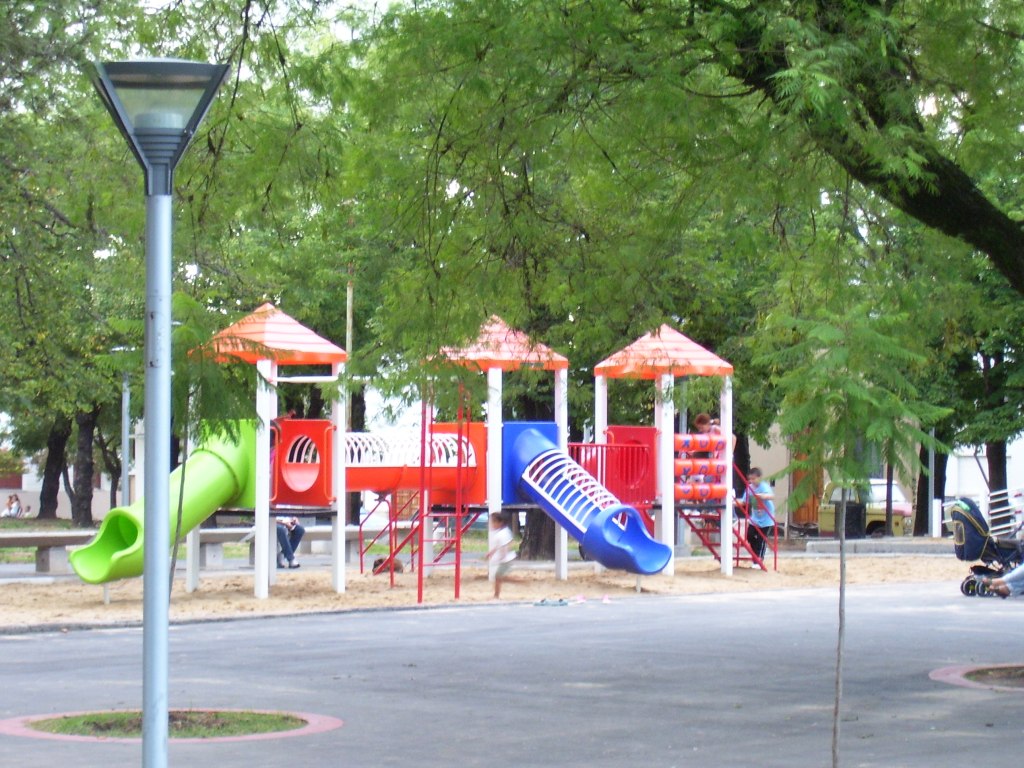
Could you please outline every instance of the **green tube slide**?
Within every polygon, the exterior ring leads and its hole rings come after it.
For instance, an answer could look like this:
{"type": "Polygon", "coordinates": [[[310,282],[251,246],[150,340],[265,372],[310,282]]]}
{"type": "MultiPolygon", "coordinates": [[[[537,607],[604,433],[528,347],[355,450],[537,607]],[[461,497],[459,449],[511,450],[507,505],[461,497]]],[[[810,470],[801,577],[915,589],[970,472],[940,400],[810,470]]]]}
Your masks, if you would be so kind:
{"type": "MultiPolygon", "coordinates": [[[[225,434],[213,436],[192,452],[187,462],[173,471],[170,476],[170,507],[168,517],[172,542],[177,526],[177,512],[180,493],[182,512],[181,530],[183,534],[198,525],[217,509],[226,506],[255,507],[255,421],[239,422],[237,440],[232,440],[225,434]],[[184,477],[183,495],[181,487],[183,473],[184,477]]],[[[142,575],[144,567],[144,499],[140,498],[129,506],[112,509],[103,520],[97,534],[90,543],[70,553],[69,563],[84,582],[96,584],[142,575]]]]}

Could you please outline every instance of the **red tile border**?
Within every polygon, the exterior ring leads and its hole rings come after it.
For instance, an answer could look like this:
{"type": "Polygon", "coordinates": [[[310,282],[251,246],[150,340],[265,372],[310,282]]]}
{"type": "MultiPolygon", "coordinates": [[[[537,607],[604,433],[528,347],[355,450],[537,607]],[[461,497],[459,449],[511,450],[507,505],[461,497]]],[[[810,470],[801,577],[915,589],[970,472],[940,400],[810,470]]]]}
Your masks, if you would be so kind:
{"type": "Polygon", "coordinates": [[[990,690],[1003,692],[1024,693],[1024,688],[1016,686],[1002,686],[968,679],[967,675],[972,672],[989,669],[1014,668],[1019,668],[1022,664],[986,664],[984,665],[966,665],[946,667],[934,670],[929,675],[930,679],[937,681],[969,688],[990,690]]]}

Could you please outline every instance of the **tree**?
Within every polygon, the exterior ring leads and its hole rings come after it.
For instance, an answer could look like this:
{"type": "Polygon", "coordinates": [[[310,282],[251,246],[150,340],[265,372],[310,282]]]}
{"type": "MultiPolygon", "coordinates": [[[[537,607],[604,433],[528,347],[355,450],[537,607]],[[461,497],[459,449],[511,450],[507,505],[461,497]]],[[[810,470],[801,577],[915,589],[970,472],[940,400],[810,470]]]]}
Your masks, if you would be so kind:
{"type": "MultiPolygon", "coordinates": [[[[54,516],[60,480],[65,471],[64,450],[78,416],[94,412],[102,402],[105,385],[87,363],[97,344],[102,344],[102,319],[103,270],[93,257],[105,240],[91,216],[92,204],[108,185],[91,176],[92,166],[83,161],[98,142],[76,101],[83,79],[80,73],[93,47],[105,43],[116,50],[116,37],[108,36],[120,23],[133,17],[134,4],[116,0],[43,4],[15,0],[0,11],[5,25],[5,43],[0,58],[0,80],[4,85],[0,108],[0,163],[5,169],[0,186],[0,202],[4,223],[0,244],[0,360],[5,376],[0,408],[14,416],[14,440],[27,451],[48,447],[39,515],[54,516]]],[[[84,446],[83,462],[91,457],[91,446],[84,446]]]]}
{"type": "MultiPolygon", "coordinates": [[[[0,75],[12,80],[0,117],[13,140],[0,143],[0,158],[12,173],[5,174],[0,196],[7,224],[5,258],[0,264],[0,295],[8,309],[0,335],[6,383],[0,406],[24,423],[26,412],[59,413],[88,433],[116,413],[122,369],[99,364],[114,346],[142,348],[141,323],[122,333],[112,330],[141,315],[143,281],[124,278],[142,274],[142,197],[124,191],[140,189],[140,171],[83,77],[94,50],[117,53],[122,38],[140,42],[155,54],[235,59],[239,70],[250,66],[250,77],[236,79],[227,109],[219,101],[203,135],[197,138],[176,173],[176,289],[193,295],[211,312],[246,310],[295,286],[324,284],[312,279],[312,263],[322,272],[330,271],[323,243],[290,280],[280,280],[283,270],[263,270],[264,258],[237,246],[288,246],[316,217],[310,214],[330,178],[334,154],[323,139],[338,137],[336,121],[326,130],[317,130],[290,74],[282,80],[270,70],[303,63],[287,49],[298,27],[308,36],[326,23],[307,14],[290,14],[285,26],[251,6],[237,35],[220,36],[224,50],[204,49],[208,28],[235,29],[236,3],[207,2],[187,10],[175,5],[136,14],[136,3],[96,1],[53,8],[18,2],[4,10],[16,38],[0,59],[0,75]],[[218,163],[222,151],[244,162],[218,163]]],[[[55,509],[58,480],[63,471],[63,450],[48,463],[44,483],[55,509]]],[[[315,325],[329,323],[326,307],[337,309],[327,285],[308,311],[315,325]]],[[[73,506],[88,509],[92,484],[76,475],[73,506]]],[[[91,476],[92,444],[79,438],[76,465],[91,476]]],[[[213,408],[182,403],[176,414],[209,413],[213,408]]],[[[291,268],[296,262],[294,248],[276,261],[291,268]]],[[[175,367],[188,368],[189,356],[178,353],[175,367]]],[[[208,405],[223,404],[207,386],[208,405]]],[[[179,339],[187,338],[195,326],[175,330],[179,339]]],[[[178,370],[177,382],[196,379],[178,370]]],[[[27,422],[21,433],[39,435],[27,422]]]]}
{"type": "Polygon", "coordinates": [[[856,180],[913,218],[984,253],[1017,293],[1024,293],[1024,229],[985,193],[968,169],[948,156],[943,145],[968,133],[971,141],[990,143],[976,134],[983,127],[979,117],[1000,114],[995,106],[1003,78],[1015,69],[1021,22],[1019,7],[1000,2],[984,4],[984,11],[969,4],[937,7],[932,4],[815,0],[811,2],[758,3],[736,8],[711,7],[722,37],[712,40],[717,59],[736,80],[764,95],[856,180]],[[976,67],[951,53],[983,50],[1009,64],[1006,68],[976,67]],[[964,122],[954,136],[944,136],[955,122],[964,122]],[[929,120],[921,112],[925,104],[935,111],[929,120]]]}
{"type": "MultiPolygon", "coordinates": [[[[1016,8],[1004,3],[986,4],[993,23],[977,23],[970,8],[881,3],[777,2],[739,6],[694,2],[683,15],[675,3],[607,1],[555,9],[546,3],[427,3],[397,10],[366,36],[366,61],[383,97],[358,105],[374,128],[372,168],[399,204],[390,216],[420,258],[424,275],[444,276],[484,304],[507,304],[517,292],[528,316],[563,295],[555,315],[573,314],[572,338],[587,338],[578,296],[588,294],[602,310],[601,327],[615,331],[628,322],[620,310],[638,304],[653,308],[631,318],[644,326],[682,296],[672,279],[686,269],[664,268],[669,225],[686,236],[701,224],[687,212],[697,188],[714,201],[705,211],[719,213],[756,197],[739,192],[760,181],[758,159],[775,153],[798,169],[809,203],[839,170],[911,217],[986,252],[1011,283],[1019,289],[1020,228],[983,190],[998,143],[980,132],[974,114],[985,113],[1011,134],[1018,122],[1013,109],[997,106],[1000,85],[1017,64],[1011,55],[1003,69],[976,66],[955,56],[966,37],[989,51],[1013,47],[1016,8]],[[667,280],[651,281],[645,268],[651,256],[667,280]],[[417,83],[402,90],[402,101],[388,99],[392,82],[417,83]],[[644,302],[607,300],[630,295],[643,285],[644,302]],[[963,138],[973,149],[949,160],[963,138]],[[385,164],[393,149],[396,165],[385,164]]],[[[413,305],[455,320],[458,299],[433,282],[404,277],[431,292],[413,305]]],[[[763,196],[730,233],[764,231],[772,200],[763,196]]],[[[407,309],[388,302],[384,328],[407,309]]]]}
{"type": "MultiPolygon", "coordinates": [[[[862,483],[870,474],[868,445],[877,446],[890,462],[911,458],[915,445],[930,442],[923,430],[943,413],[921,402],[909,378],[903,373],[908,365],[925,359],[902,346],[894,329],[906,317],[878,314],[869,303],[856,300],[857,289],[852,287],[849,305],[817,309],[811,319],[799,319],[781,310],[769,322],[776,341],[763,360],[775,371],[776,382],[783,393],[780,427],[797,458],[790,467],[809,471],[808,478],[815,478],[822,469],[845,489],[862,483]]],[[[839,623],[837,644],[832,746],[833,764],[838,766],[843,659],[845,636],[846,490],[836,520],[840,541],[839,623]]],[[[796,488],[795,501],[813,490],[810,482],[796,488]]]]}
{"type": "MultiPolygon", "coordinates": [[[[572,355],[576,379],[589,382],[592,363],[659,323],[669,321],[737,365],[738,423],[755,437],[766,435],[779,398],[751,363],[760,312],[771,306],[773,277],[794,256],[793,241],[811,242],[831,197],[848,190],[861,201],[843,221],[855,233],[858,208],[873,215],[883,209],[906,230],[915,218],[944,237],[946,258],[960,271],[977,248],[1020,290],[1017,174],[1010,172],[1020,115],[1015,104],[998,96],[1019,79],[1019,7],[1006,1],[956,4],[783,0],[746,4],[603,1],[561,7],[537,0],[419,3],[375,17],[287,0],[254,5],[212,0],[145,10],[97,0],[73,6],[90,24],[68,25],[65,11],[16,2],[19,54],[0,64],[0,74],[30,61],[16,106],[3,113],[19,140],[0,143],[0,156],[15,158],[0,204],[16,213],[0,278],[0,295],[20,301],[18,274],[33,276],[29,252],[62,286],[51,304],[35,298],[29,312],[44,322],[0,329],[0,339],[13,341],[40,330],[77,342],[55,354],[51,336],[39,337],[48,357],[10,353],[10,406],[63,409],[72,420],[100,405],[100,421],[118,397],[118,378],[89,379],[92,360],[126,338],[111,333],[106,320],[139,316],[138,280],[124,290],[117,277],[141,273],[141,207],[123,191],[138,188],[138,170],[77,71],[90,52],[136,40],[150,54],[233,62],[231,77],[176,173],[176,289],[221,321],[271,299],[329,338],[343,338],[342,288],[351,274],[357,282],[356,328],[365,328],[352,373],[398,372],[396,386],[419,379],[416,361],[468,336],[494,311],[572,355]],[[59,385],[37,393],[31,371],[42,363],[68,375],[59,385]],[[60,30],[61,55],[53,65],[43,26],[60,30]],[[335,38],[331,25],[340,20],[354,30],[350,43],[335,38]],[[60,111],[30,110],[56,91],[60,111]]],[[[572,414],[587,411],[591,393],[586,383],[571,388],[572,414]]]]}

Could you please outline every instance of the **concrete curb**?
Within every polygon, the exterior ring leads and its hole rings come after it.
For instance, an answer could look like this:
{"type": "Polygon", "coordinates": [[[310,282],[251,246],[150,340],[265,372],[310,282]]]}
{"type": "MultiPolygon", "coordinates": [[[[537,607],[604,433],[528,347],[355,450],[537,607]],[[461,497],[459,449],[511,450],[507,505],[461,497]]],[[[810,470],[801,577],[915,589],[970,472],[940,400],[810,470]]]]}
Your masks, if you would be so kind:
{"type": "MultiPolygon", "coordinates": [[[[944,538],[905,537],[907,538],[881,538],[849,539],[845,542],[847,554],[921,554],[954,556],[952,538],[944,538]]],[[[838,555],[840,541],[832,539],[827,540],[807,540],[805,552],[826,555],[838,555]]]]}

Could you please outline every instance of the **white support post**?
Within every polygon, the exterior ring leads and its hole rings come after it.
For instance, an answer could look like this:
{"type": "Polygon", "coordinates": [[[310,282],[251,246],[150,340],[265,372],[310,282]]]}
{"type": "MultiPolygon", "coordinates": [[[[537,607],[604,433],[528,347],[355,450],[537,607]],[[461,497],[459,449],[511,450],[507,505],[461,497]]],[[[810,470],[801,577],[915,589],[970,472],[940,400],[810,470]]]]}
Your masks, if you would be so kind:
{"type": "Polygon", "coordinates": [[[721,517],[721,572],[728,577],[733,574],[733,529],[735,496],[732,479],[733,475],[733,432],[732,387],[731,377],[725,376],[720,397],[721,432],[725,442],[724,458],[726,465],[726,471],[723,480],[726,484],[727,492],[721,517]]]}
{"type": "MultiPolygon", "coordinates": [[[[607,444],[608,436],[607,398],[608,392],[607,377],[595,374],[595,404],[594,427],[594,443],[602,445],[607,444]]],[[[594,561],[594,573],[602,573],[605,569],[601,564],[594,561]]]]}
{"type": "MultiPolygon", "coordinates": [[[[487,370],[488,396],[486,425],[487,423],[487,475],[486,482],[488,510],[489,514],[500,512],[502,507],[502,478],[503,462],[502,441],[503,421],[502,410],[503,388],[503,374],[500,368],[494,367],[487,370]]],[[[494,534],[490,527],[490,520],[488,516],[488,551],[494,547],[494,534]]],[[[492,562],[488,564],[488,577],[491,582],[495,579],[496,564],[492,562]]]]}
{"type": "MultiPolygon", "coordinates": [[[[674,419],[673,430],[677,430],[681,435],[689,432],[687,427],[689,416],[686,405],[688,384],[688,377],[684,376],[677,385],[680,390],[675,400],[684,404],[681,411],[677,410],[674,419]]],[[[688,523],[682,520],[677,513],[676,520],[678,527],[676,533],[677,542],[682,546],[682,551],[689,557],[692,553],[694,548],[696,536],[688,523]]],[[[673,459],[675,456],[675,446],[673,438],[673,459]]],[[[672,472],[675,472],[673,463],[672,472]]]]}
{"type": "MultiPolygon", "coordinates": [[[[561,451],[568,452],[568,373],[567,369],[556,369],[555,374],[555,419],[558,430],[558,444],[561,451]]],[[[558,524],[555,535],[555,580],[567,581],[568,577],[568,535],[565,528],[558,524]]]]}
{"type": "Polygon", "coordinates": [[[335,400],[332,409],[332,419],[334,426],[333,441],[334,465],[332,469],[336,513],[332,522],[332,584],[336,592],[340,594],[346,592],[346,529],[348,514],[348,498],[346,478],[346,467],[347,463],[346,446],[347,421],[349,393],[339,384],[344,371],[344,364],[336,363],[332,365],[332,376],[338,384],[340,397],[335,400]]]}
{"type": "Polygon", "coordinates": [[[145,475],[146,453],[146,444],[145,423],[144,418],[137,423],[135,428],[134,451],[134,467],[135,487],[132,496],[137,499],[140,494],[140,488],[143,488],[143,484],[145,475]]]}
{"type": "MultiPolygon", "coordinates": [[[[938,516],[939,518],[938,527],[935,526],[935,502],[936,500],[934,491],[936,466],[935,462],[936,458],[935,445],[931,444],[928,449],[927,478],[927,507],[930,516],[929,523],[929,531],[933,537],[937,537],[941,536],[942,512],[940,500],[938,516]]],[[[935,427],[930,428],[930,436],[934,441],[935,437],[935,427]]]]}
{"type": "Polygon", "coordinates": [[[595,378],[595,403],[594,426],[594,442],[597,444],[607,444],[607,439],[608,417],[607,408],[608,386],[606,377],[598,375],[595,378]]]}
{"type": "Polygon", "coordinates": [[[655,539],[672,548],[673,553],[662,573],[668,576],[674,576],[675,528],[674,467],[674,405],[672,395],[674,377],[671,373],[661,375],[657,381],[655,420],[657,430],[658,448],[656,460],[658,471],[657,475],[661,501],[660,509],[655,521],[655,539]]]}
{"type": "Polygon", "coordinates": [[[930,511],[930,524],[929,528],[931,537],[938,538],[942,537],[943,514],[943,504],[941,499],[933,499],[930,511]]]}
{"type": "Polygon", "coordinates": [[[275,537],[271,538],[270,499],[270,424],[277,414],[277,407],[275,387],[277,367],[271,360],[259,360],[256,365],[257,375],[256,409],[255,490],[254,525],[255,530],[254,553],[254,597],[265,600],[269,595],[269,589],[276,565],[276,528],[274,529],[275,537]]]}
{"type": "Polygon", "coordinates": [[[199,583],[200,557],[200,526],[198,524],[186,533],[186,568],[185,591],[190,594],[197,590],[199,583]]]}
{"type": "MultiPolygon", "coordinates": [[[[428,514],[432,506],[430,488],[426,487],[420,501],[422,510],[426,516],[424,520],[425,525],[422,549],[420,555],[423,566],[424,577],[430,577],[436,568],[435,560],[436,542],[438,536],[435,532],[437,528],[437,521],[432,521],[428,514]]],[[[424,405],[422,412],[422,418],[426,431],[426,439],[433,441],[432,425],[436,424],[437,416],[436,404],[432,397],[424,405]]]]}

